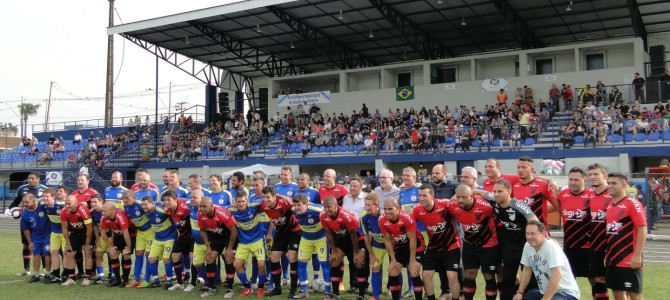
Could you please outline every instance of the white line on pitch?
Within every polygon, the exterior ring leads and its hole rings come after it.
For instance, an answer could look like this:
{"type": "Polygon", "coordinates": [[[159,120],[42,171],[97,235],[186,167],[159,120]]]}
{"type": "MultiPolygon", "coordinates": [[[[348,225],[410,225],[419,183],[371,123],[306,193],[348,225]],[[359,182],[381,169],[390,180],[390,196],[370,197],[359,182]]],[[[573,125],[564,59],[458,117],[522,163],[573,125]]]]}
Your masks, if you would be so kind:
{"type": "Polygon", "coordinates": [[[23,280],[10,280],[12,281],[8,281],[0,282],[0,284],[4,284],[15,283],[25,281],[23,280]]]}

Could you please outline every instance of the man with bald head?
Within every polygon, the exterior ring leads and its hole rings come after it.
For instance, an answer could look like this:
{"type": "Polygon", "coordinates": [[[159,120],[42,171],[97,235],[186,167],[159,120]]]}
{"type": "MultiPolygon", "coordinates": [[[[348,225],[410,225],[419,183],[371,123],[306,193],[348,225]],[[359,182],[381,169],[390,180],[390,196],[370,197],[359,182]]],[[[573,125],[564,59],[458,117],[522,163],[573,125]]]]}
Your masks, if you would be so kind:
{"type": "Polygon", "coordinates": [[[113,203],[117,208],[122,209],[123,207],[123,202],[122,200],[123,194],[127,189],[122,185],[123,181],[123,175],[118,171],[114,171],[111,176],[110,187],[105,188],[103,195],[103,199],[108,203],[113,203]]]}
{"type": "Polygon", "coordinates": [[[320,186],[318,190],[321,199],[325,199],[326,197],[333,196],[337,201],[338,206],[342,206],[344,197],[349,193],[348,189],[344,186],[336,182],[336,173],[334,169],[326,169],[323,174],[323,185],[320,186]]]}
{"type": "Polygon", "coordinates": [[[134,246],[131,240],[131,235],[135,235],[136,229],[129,220],[125,212],[117,209],[114,203],[106,202],[103,206],[103,216],[100,227],[101,233],[100,235],[108,246],[108,255],[111,267],[115,277],[107,286],[119,286],[123,289],[127,285],[131,267],[131,254],[134,249],[134,246]],[[123,255],[120,263],[119,259],[119,254],[123,255]],[[123,274],[120,274],[120,266],[122,266],[123,274]]]}
{"type": "MultiPolygon", "coordinates": [[[[134,193],[130,190],[124,192],[123,200],[124,206],[124,211],[137,230],[137,233],[134,239],[135,251],[134,276],[134,281],[125,286],[128,287],[137,287],[141,285],[141,279],[140,277],[145,266],[145,256],[148,255],[155,236],[154,231],[143,209],[140,201],[135,197],[136,193],[134,193]]],[[[150,280],[149,276],[148,263],[144,275],[144,280],[146,286],[150,280]]],[[[145,195],[149,199],[154,199],[149,195],[145,195]]]]}
{"type": "Polygon", "coordinates": [[[190,212],[191,232],[194,244],[192,252],[193,263],[191,266],[191,273],[194,274],[191,278],[190,283],[183,290],[187,292],[193,291],[197,282],[198,277],[202,278],[206,278],[205,266],[204,266],[207,249],[201,236],[200,229],[198,226],[198,212],[201,201],[204,196],[202,191],[198,190],[192,190],[190,196],[188,206],[190,212]]]}
{"type": "Polygon", "coordinates": [[[435,198],[440,199],[450,199],[455,194],[455,190],[458,184],[452,181],[447,179],[447,167],[443,164],[438,164],[433,167],[432,172],[432,182],[431,184],[434,190],[435,198]]]}
{"type": "MultiPolygon", "coordinates": [[[[392,171],[388,169],[383,169],[379,174],[378,181],[379,179],[380,186],[376,187],[373,192],[377,195],[380,200],[386,199],[391,197],[392,198],[398,198],[399,196],[400,189],[393,184],[394,175],[392,171]]],[[[383,201],[379,201],[379,207],[383,210],[383,201]]]]}
{"type": "Polygon", "coordinates": [[[151,175],[147,172],[141,172],[138,170],[137,180],[136,184],[132,186],[130,190],[135,193],[135,199],[141,199],[146,196],[150,196],[153,200],[157,204],[162,202],[160,198],[160,191],[151,181],[151,175]]]}
{"type": "Polygon", "coordinates": [[[75,252],[79,249],[84,249],[86,270],[86,280],[90,280],[91,276],[94,275],[92,259],[87,259],[92,257],[92,246],[93,230],[91,214],[85,203],[79,203],[74,195],[68,195],[65,200],[65,208],[61,213],[61,223],[63,234],[65,241],[65,259],[63,276],[67,278],[61,285],[65,286],[74,285],[76,275],[74,271],[75,259],[75,252]]]}

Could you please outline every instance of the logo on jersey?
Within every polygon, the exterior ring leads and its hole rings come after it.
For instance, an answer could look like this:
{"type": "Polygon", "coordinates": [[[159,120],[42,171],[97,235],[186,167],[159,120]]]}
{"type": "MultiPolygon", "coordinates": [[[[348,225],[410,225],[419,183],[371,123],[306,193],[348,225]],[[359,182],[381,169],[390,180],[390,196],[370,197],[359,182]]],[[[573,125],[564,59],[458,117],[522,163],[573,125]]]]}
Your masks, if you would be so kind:
{"type": "Polygon", "coordinates": [[[141,214],[142,213],[138,210],[136,210],[135,213],[136,216],[140,216],[141,214]]]}
{"type": "Polygon", "coordinates": [[[587,215],[588,214],[586,211],[582,210],[573,211],[567,210],[563,210],[562,213],[565,216],[569,219],[577,220],[581,219],[587,215]]]}
{"type": "Polygon", "coordinates": [[[591,212],[591,216],[593,221],[601,221],[605,219],[606,217],[606,212],[602,210],[597,210],[599,211],[593,211],[591,212]]]}
{"type": "Polygon", "coordinates": [[[475,216],[476,221],[481,221],[482,216],[483,212],[482,210],[477,208],[473,211],[475,216]]]}
{"type": "Polygon", "coordinates": [[[308,218],[308,220],[307,220],[309,224],[313,224],[314,223],[314,219],[312,218],[308,218]]]}
{"type": "Polygon", "coordinates": [[[417,200],[417,196],[415,195],[411,195],[410,199],[413,201],[416,201],[417,200]]]}
{"type": "Polygon", "coordinates": [[[156,223],[160,223],[161,221],[160,217],[156,217],[155,221],[156,223]]]}
{"type": "Polygon", "coordinates": [[[426,229],[435,233],[440,233],[445,231],[446,229],[446,221],[445,223],[444,221],[432,226],[426,226],[426,229]]]}
{"type": "Polygon", "coordinates": [[[286,224],[286,217],[284,216],[281,217],[276,219],[273,219],[273,221],[275,224],[277,226],[286,224]]]}
{"type": "Polygon", "coordinates": [[[291,191],[287,191],[287,196],[291,197],[293,194],[293,192],[291,191]]]}
{"type": "Polygon", "coordinates": [[[39,212],[38,214],[40,218],[44,217],[44,213],[43,212],[39,212]]]}
{"type": "Polygon", "coordinates": [[[394,239],[397,244],[404,244],[408,242],[408,240],[406,234],[403,234],[403,235],[396,237],[394,235],[394,239]]]}
{"type": "Polygon", "coordinates": [[[619,230],[623,227],[623,223],[617,222],[612,222],[608,224],[607,223],[607,228],[608,232],[616,233],[619,230]]]}
{"type": "Polygon", "coordinates": [[[468,232],[479,232],[479,231],[482,226],[481,224],[462,224],[463,231],[468,232]]]}

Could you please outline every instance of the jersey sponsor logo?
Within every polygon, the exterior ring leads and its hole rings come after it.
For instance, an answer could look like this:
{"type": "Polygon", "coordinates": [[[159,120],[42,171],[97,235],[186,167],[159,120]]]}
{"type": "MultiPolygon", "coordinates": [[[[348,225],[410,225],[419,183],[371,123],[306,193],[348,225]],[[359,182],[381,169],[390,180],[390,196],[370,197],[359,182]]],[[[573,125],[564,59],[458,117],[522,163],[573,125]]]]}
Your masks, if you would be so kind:
{"type": "Polygon", "coordinates": [[[396,243],[399,244],[404,244],[408,242],[408,238],[407,238],[406,234],[404,234],[400,236],[395,236],[393,237],[396,243]]]}
{"type": "Polygon", "coordinates": [[[473,212],[475,216],[476,221],[481,221],[482,215],[483,215],[483,211],[481,209],[477,208],[473,210],[473,212]]]}
{"type": "Polygon", "coordinates": [[[142,213],[138,210],[136,210],[135,213],[136,216],[140,216],[141,214],[142,213]]]}
{"type": "Polygon", "coordinates": [[[639,201],[632,201],[633,203],[633,205],[637,213],[642,213],[642,207],[640,205],[639,201]]]}
{"type": "Polygon", "coordinates": [[[291,197],[293,194],[293,192],[289,190],[288,192],[287,190],[287,196],[291,197]]]}
{"type": "Polygon", "coordinates": [[[445,231],[446,229],[446,222],[444,221],[432,226],[426,226],[426,229],[435,233],[440,233],[445,231]]]}
{"type": "Polygon", "coordinates": [[[462,224],[463,231],[468,232],[479,232],[479,231],[482,227],[482,225],[480,224],[462,224]]]}
{"type": "Polygon", "coordinates": [[[569,210],[563,210],[562,212],[563,216],[565,216],[569,219],[579,220],[588,214],[586,211],[582,210],[573,211],[569,210]]]}
{"type": "Polygon", "coordinates": [[[615,233],[620,229],[623,227],[623,223],[617,222],[612,222],[608,224],[607,225],[608,234],[611,233],[615,233]]]}
{"type": "Polygon", "coordinates": [[[38,214],[40,218],[44,217],[44,213],[40,211],[38,214]]]}
{"type": "Polygon", "coordinates": [[[308,218],[307,221],[309,224],[314,224],[315,222],[316,221],[312,218],[308,218]]]}
{"type": "Polygon", "coordinates": [[[277,218],[272,220],[275,224],[277,226],[286,224],[286,216],[281,216],[283,217],[277,218]]]}
{"type": "Polygon", "coordinates": [[[518,230],[519,228],[515,223],[511,222],[502,221],[503,224],[507,229],[512,230],[518,230]]]}
{"type": "Polygon", "coordinates": [[[156,217],[155,221],[156,223],[160,223],[161,221],[160,217],[156,217]]]}
{"type": "Polygon", "coordinates": [[[206,230],[215,234],[222,235],[223,233],[223,228],[222,228],[216,227],[218,228],[209,228],[206,230]]]}
{"type": "Polygon", "coordinates": [[[595,222],[602,222],[605,220],[606,216],[606,212],[602,210],[597,210],[599,211],[592,211],[591,213],[592,221],[595,222]]]}

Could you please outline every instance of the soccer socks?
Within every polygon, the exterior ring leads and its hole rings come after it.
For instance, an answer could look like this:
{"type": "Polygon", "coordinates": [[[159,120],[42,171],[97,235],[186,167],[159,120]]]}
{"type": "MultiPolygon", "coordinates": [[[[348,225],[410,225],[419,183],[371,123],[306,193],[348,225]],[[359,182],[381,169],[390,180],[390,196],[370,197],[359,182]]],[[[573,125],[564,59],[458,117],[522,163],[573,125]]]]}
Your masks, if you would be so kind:
{"type": "Polygon", "coordinates": [[[336,295],[339,295],[339,285],[342,280],[343,274],[343,272],[341,266],[332,267],[331,265],[330,270],[332,288],[332,292],[336,295]]]}
{"type": "Polygon", "coordinates": [[[297,263],[298,267],[297,269],[298,279],[300,283],[300,287],[302,292],[307,292],[308,273],[307,268],[307,262],[305,261],[298,261],[297,263]]]}
{"type": "Polygon", "coordinates": [[[144,255],[137,255],[135,256],[134,273],[134,277],[135,281],[140,281],[140,277],[142,273],[142,271],[144,264],[144,255]]]}
{"type": "Polygon", "coordinates": [[[473,279],[467,279],[467,278],[463,280],[463,288],[464,296],[465,300],[470,300],[474,299],[474,297],[476,290],[476,281],[473,279]]]}
{"type": "Polygon", "coordinates": [[[497,284],[495,279],[488,279],[490,280],[485,280],[485,292],[486,300],[495,300],[497,296],[497,284]]]}
{"type": "Polygon", "coordinates": [[[257,281],[258,271],[258,260],[256,256],[252,256],[252,258],[251,262],[252,268],[251,277],[250,277],[252,282],[256,282],[257,281]]]}
{"type": "Polygon", "coordinates": [[[372,272],[371,280],[372,290],[372,296],[376,298],[376,299],[380,299],[381,288],[382,284],[382,272],[381,270],[377,272],[372,272]]]}
{"type": "Polygon", "coordinates": [[[204,279],[202,280],[206,280],[206,266],[204,265],[200,265],[202,266],[195,267],[196,269],[197,276],[193,276],[191,279],[191,283],[195,286],[197,282],[197,278],[199,277],[204,279]]]}
{"type": "Polygon", "coordinates": [[[166,282],[169,284],[174,276],[174,267],[172,262],[170,261],[171,262],[164,263],[165,272],[166,278],[167,276],[166,282]]]}
{"type": "Polygon", "coordinates": [[[391,291],[392,297],[393,300],[400,300],[401,298],[401,292],[402,286],[400,285],[399,276],[389,276],[388,282],[389,290],[391,291]]]}
{"type": "MultiPolygon", "coordinates": [[[[413,281],[411,276],[411,272],[408,267],[407,269],[406,267],[406,274],[408,278],[408,290],[411,291],[412,291],[414,287],[413,286],[413,281]]],[[[401,285],[402,287],[402,284],[401,285]]]]}
{"type": "Polygon", "coordinates": [[[152,263],[150,262],[149,261],[146,265],[146,270],[144,276],[144,280],[148,282],[150,282],[156,278],[158,274],[158,261],[152,263]]]}
{"type": "MultiPolygon", "coordinates": [[[[174,272],[176,275],[176,279],[178,284],[182,284],[182,262],[180,259],[179,261],[173,262],[173,268],[174,272]]],[[[167,266],[166,267],[167,269],[167,266]]]]}
{"type": "MultiPolygon", "coordinates": [[[[363,297],[364,298],[369,284],[368,282],[368,278],[370,275],[370,269],[368,265],[366,265],[362,268],[357,268],[356,271],[356,286],[358,289],[359,293],[359,297],[363,297]]],[[[418,298],[416,299],[420,299],[422,298],[418,298]]]]}
{"type": "Polygon", "coordinates": [[[321,269],[323,273],[323,277],[326,283],[325,288],[325,293],[331,293],[331,278],[330,271],[331,269],[328,262],[326,261],[322,261],[324,262],[320,262],[321,269]]]}
{"type": "Polygon", "coordinates": [[[184,273],[185,273],[187,277],[190,277],[191,271],[191,256],[187,253],[184,254],[186,255],[182,255],[182,269],[184,273]]]}
{"type": "Polygon", "coordinates": [[[215,276],[216,263],[212,263],[210,264],[206,264],[206,285],[211,289],[216,289],[215,276]]]}
{"type": "Polygon", "coordinates": [[[96,279],[99,280],[103,281],[105,276],[104,271],[104,266],[96,266],[96,275],[97,275],[96,279]]]}
{"type": "Polygon", "coordinates": [[[281,268],[283,272],[283,279],[288,279],[289,277],[289,271],[290,263],[288,258],[287,255],[283,255],[281,259],[281,268]]]}
{"type": "Polygon", "coordinates": [[[75,252],[75,258],[76,266],[78,273],[82,273],[84,272],[84,268],[83,264],[84,264],[83,258],[83,254],[81,250],[79,250],[75,252]]]}
{"type": "Polygon", "coordinates": [[[113,274],[117,277],[114,277],[118,280],[121,278],[120,273],[120,262],[118,258],[114,259],[111,259],[110,262],[113,274]]]}
{"type": "Polygon", "coordinates": [[[592,287],[594,295],[594,299],[599,300],[609,299],[609,296],[607,287],[605,283],[603,283],[595,282],[593,287],[592,287]]]}
{"type": "Polygon", "coordinates": [[[121,264],[123,273],[122,274],[122,278],[123,282],[128,282],[129,277],[131,268],[132,266],[132,262],[130,258],[126,259],[127,258],[122,258],[121,264]]]}
{"type": "Polygon", "coordinates": [[[263,274],[258,274],[258,288],[260,289],[264,288],[265,280],[266,282],[267,274],[265,273],[261,273],[263,274]]]}
{"type": "Polygon", "coordinates": [[[32,256],[30,251],[28,248],[24,248],[22,251],[23,264],[25,272],[30,270],[30,261],[32,256]]]}
{"type": "Polygon", "coordinates": [[[51,273],[52,277],[56,278],[60,278],[61,275],[60,268],[54,270],[53,269],[51,273]]]}
{"type": "Polygon", "coordinates": [[[423,299],[423,282],[420,276],[416,276],[411,278],[411,282],[413,283],[413,290],[415,297],[415,299],[423,299]]]}
{"type": "Polygon", "coordinates": [[[291,291],[295,291],[297,289],[298,281],[298,262],[291,262],[290,265],[290,287],[291,291]]]}
{"type": "MultiPolygon", "coordinates": [[[[313,279],[317,279],[319,278],[319,274],[321,267],[321,265],[317,254],[313,254],[311,259],[313,270],[313,279]]],[[[328,278],[326,277],[324,276],[324,278],[328,278]]]]}
{"type": "Polygon", "coordinates": [[[225,266],[226,278],[226,288],[231,289],[233,288],[234,279],[235,275],[235,270],[233,265],[231,264],[227,264],[226,262],[225,266]]]}
{"type": "Polygon", "coordinates": [[[280,263],[278,262],[273,262],[271,263],[271,267],[272,281],[274,282],[275,288],[276,289],[281,289],[281,284],[282,268],[280,263]]]}

